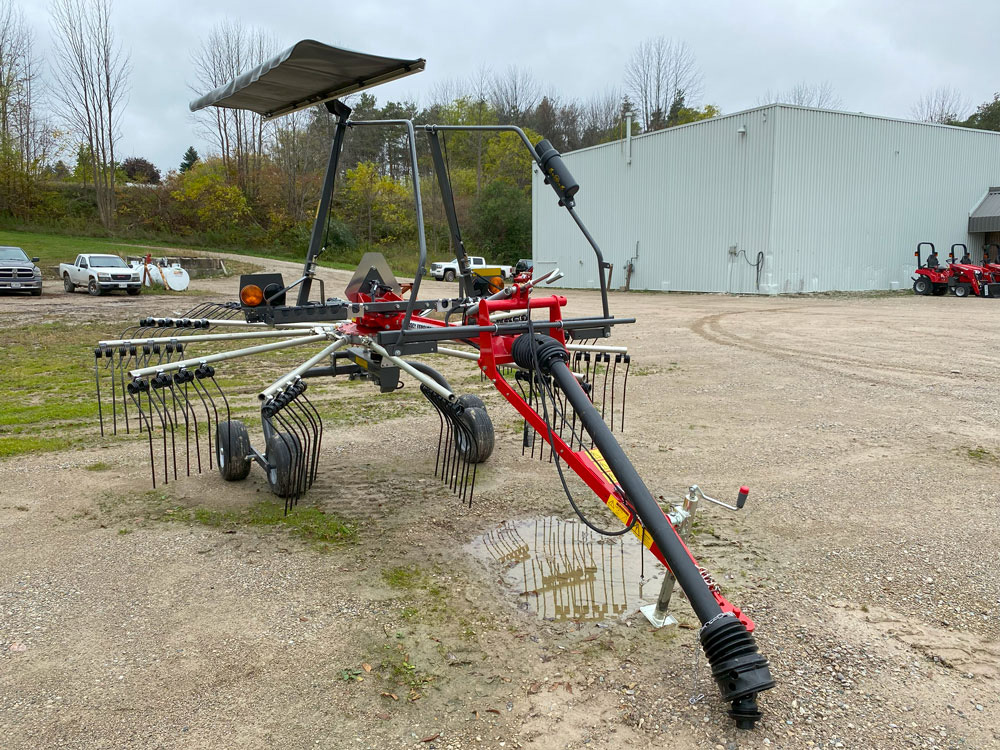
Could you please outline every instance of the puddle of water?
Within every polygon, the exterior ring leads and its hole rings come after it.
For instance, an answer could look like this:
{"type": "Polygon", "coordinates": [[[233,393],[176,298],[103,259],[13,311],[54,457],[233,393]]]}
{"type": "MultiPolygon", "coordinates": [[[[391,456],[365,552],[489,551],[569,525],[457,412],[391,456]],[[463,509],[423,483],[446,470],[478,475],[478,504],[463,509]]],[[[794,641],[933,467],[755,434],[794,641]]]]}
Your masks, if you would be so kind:
{"type": "Polygon", "coordinates": [[[623,618],[635,613],[641,605],[656,601],[665,571],[664,567],[643,549],[632,534],[616,537],[601,536],[576,520],[547,517],[505,522],[473,540],[469,547],[473,555],[487,562],[501,565],[504,580],[514,593],[520,609],[536,612],[539,617],[551,620],[598,621],[623,618]]]}

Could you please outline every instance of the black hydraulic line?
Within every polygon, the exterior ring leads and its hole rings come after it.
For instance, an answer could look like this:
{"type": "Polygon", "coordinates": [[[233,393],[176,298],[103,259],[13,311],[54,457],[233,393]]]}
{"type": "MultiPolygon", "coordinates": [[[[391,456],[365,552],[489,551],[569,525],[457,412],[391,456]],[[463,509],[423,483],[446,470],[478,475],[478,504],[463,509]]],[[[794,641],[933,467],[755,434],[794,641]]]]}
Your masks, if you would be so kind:
{"type": "Polygon", "coordinates": [[[348,119],[351,109],[339,101],[335,100],[327,105],[329,110],[337,115],[337,124],[326,170],[320,200],[312,230],[309,247],[303,268],[303,281],[299,288],[297,301],[300,306],[306,304],[309,299],[315,262],[322,249],[324,230],[327,214],[329,213],[334,184],[348,119]]]}

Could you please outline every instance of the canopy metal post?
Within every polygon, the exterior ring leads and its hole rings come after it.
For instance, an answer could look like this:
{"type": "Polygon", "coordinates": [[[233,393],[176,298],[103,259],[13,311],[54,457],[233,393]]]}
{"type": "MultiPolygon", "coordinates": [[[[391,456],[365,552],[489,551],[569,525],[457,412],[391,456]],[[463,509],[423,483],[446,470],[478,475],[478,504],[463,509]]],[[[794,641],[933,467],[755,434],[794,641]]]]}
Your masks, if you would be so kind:
{"type": "Polygon", "coordinates": [[[303,280],[300,286],[297,301],[298,306],[308,302],[311,291],[311,284],[315,274],[316,260],[322,248],[325,226],[328,219],[332,194],[348,119],[352,110],[337,99],[326,104],[328,109],[337,116],[337,125],[326,171],[318,209],[314,222],[308,251],[303,268],[303,280]]]}
{"type": "Polygon", "coordinates": [[[460,272],[459,296],[472,296],[473,292],[471,267],[461,235],[454,202],[454,197],[442,152],[441,146],[435,126],[429,125],[425,128],[428,136],[432,158],[440,189],[444,208],[455,248],[454,249],[460,272]]]}

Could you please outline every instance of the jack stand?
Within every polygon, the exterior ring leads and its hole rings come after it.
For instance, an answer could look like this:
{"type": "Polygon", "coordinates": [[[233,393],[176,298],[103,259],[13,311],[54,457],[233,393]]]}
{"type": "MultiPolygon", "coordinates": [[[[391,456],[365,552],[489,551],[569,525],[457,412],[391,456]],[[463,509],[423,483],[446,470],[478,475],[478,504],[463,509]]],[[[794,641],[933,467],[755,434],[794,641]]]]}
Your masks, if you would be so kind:
{"type": "Polygon", "coordinates": [[[657,602],[640,607],[640,612],[647,618],[654,628],[673,627],[678,626],[678,621],[671,615],[667,611],[675,583],[675,577],[668,571],[665,576],[657,602]]]}
{"type": "MultiPolygon", "coordinates": [[[[678,621],[667,611],[675,583],[675,576],[668,570],[665,575],[658,598],[656,603],[640,607],[640,612],[647,618],[654,628],[673,627],[678,626],[678,621]]],[[[667,515],[671,523],[685,543],[689,544],[694,515],[697,510],[699,502],[699,498],[696,485],[685,497],[683,505],[677,505],[667,515]]]]}

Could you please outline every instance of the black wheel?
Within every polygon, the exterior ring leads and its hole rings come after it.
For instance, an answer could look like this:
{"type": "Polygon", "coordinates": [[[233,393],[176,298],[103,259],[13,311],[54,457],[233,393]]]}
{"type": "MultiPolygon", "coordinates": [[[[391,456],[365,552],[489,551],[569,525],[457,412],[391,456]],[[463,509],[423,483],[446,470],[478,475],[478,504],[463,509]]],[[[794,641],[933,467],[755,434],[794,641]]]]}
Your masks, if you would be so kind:
{"type": "Polygon", "coordinates": [[[283,498],[290,496],[295,492],[298,472],[301,468],[300,463],[301,448],[299,440],[295,436],[288,433],[276,433],[271,436],[267,443],[266,457],[269,467],[267,474],[268,485],[273,494],[283,498]]]}
{"type": "Polygon", "coordinates": [[[64,286],[64,291],[68,293],[74,292],[76,288],[76,285],[70,281],[70,277],[67,273],[63,278],[64,286]]]}
{"type": "Polygon", "coordinates": [[[445,271],[444,277],[444,281],[448,282],[452,282],[456,279],[456,274],[454,270],[449,269],[445,271]]]}
{"type": "Polygon", "coordinates": [[[219,472],[223,479],[227,481],[237,481],[245,479],[249,474],[252,464],[249,454],[251,449],[248,433],[243,423],[237,420],[219,422],[216,434],[216,454],[219,472]]]}
{"type": "Polygon", "coordinates": [[[458,397],[457,402],[465,408],[480,408],[485,410],[485,404],[480,397],[473,394],[467,394],[458,397]]]}
{"type": "Polygon", "coordinates": [[[42,293],[42,289],[40,287],[39,289],[31,290],[31,295],[34,296],[40,297],[42,293]]]}
{"type": "Polygon", "coordinates": [[[959,284],[954,287],[954,295],[957,297],[965,297],[969,296],[970,290],[969,286],[964,284],[959,284]]]}
{"type": "Polygon", "coordinates": [[[127,294],[131,296],[135,296],[139,295],[141,291],[141,287],[127,287],[127,294]]]}
{"type": "Polygon", "coordinates": [[[102,291],[96,280],[91,279],[88,284],[88,293],[93,296],[101,296],[102,291]]]}
{"type": "Polygon", "coordinates": [[[458,417],[459,422],[468,430],[468,434],[463,429],[455,429],[454,438],[456,448],[463,459],[472,463],[481,463],[488,459],[492,452],[494,445],[494,428],[485,408],[475,407],[466,408],[458,417]]]}
{"type": "Polygon", "coordinates": [[[938,284],[934,286],[933,292],[934,296],[942,296],[946,294],[948,290],[946,285],[938,284]]]}
{"type": "Polygon", "coordinates": [[[924,296],[931,294],[933,287],[933,283],[925,277],[920,277],[913,282],[913,290],[916,294],[924,296]]]}

